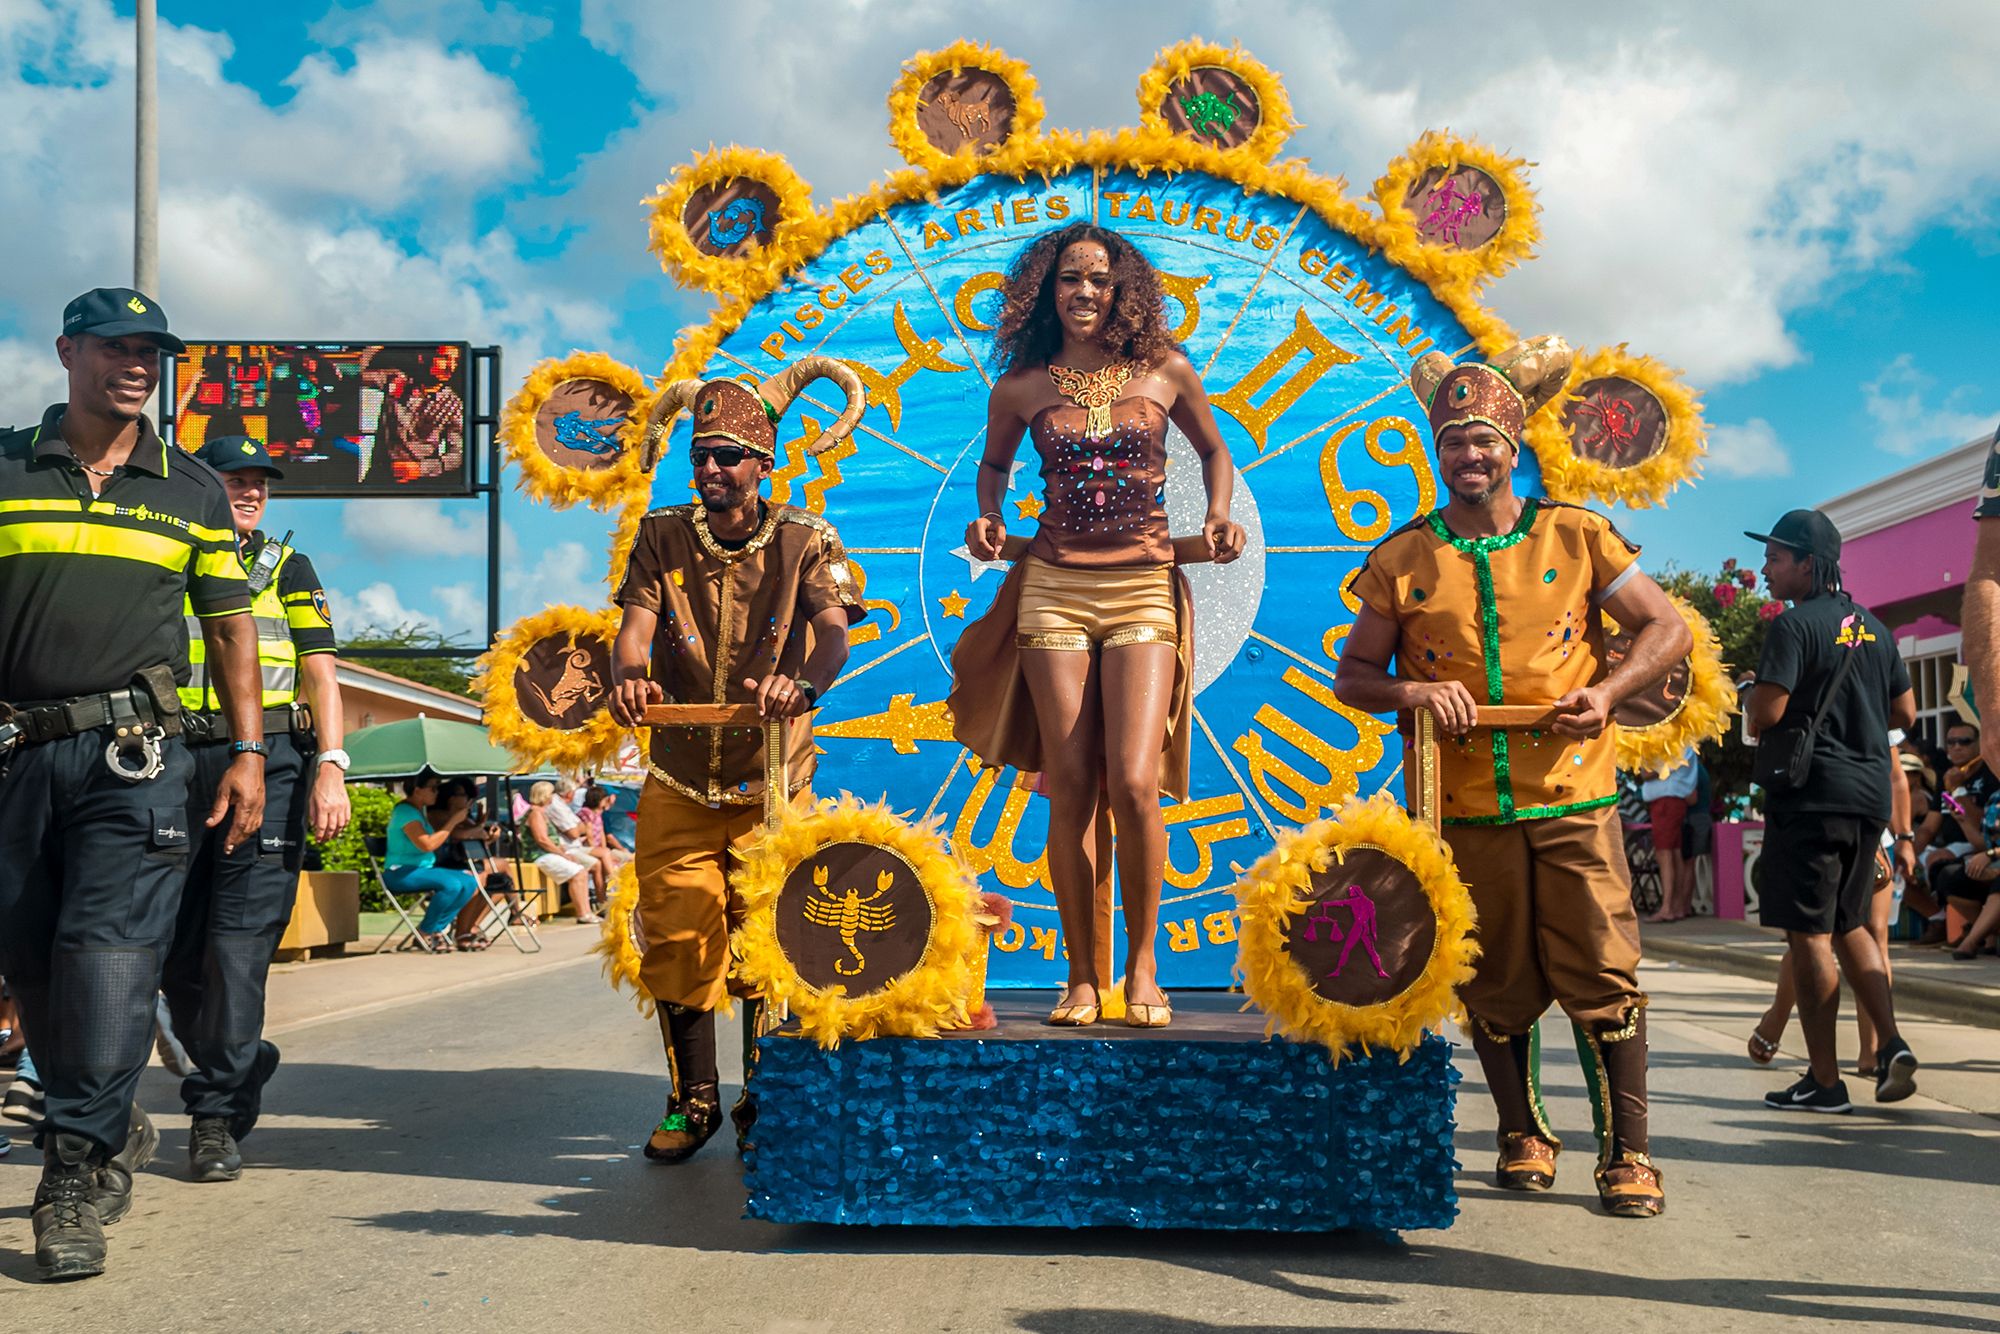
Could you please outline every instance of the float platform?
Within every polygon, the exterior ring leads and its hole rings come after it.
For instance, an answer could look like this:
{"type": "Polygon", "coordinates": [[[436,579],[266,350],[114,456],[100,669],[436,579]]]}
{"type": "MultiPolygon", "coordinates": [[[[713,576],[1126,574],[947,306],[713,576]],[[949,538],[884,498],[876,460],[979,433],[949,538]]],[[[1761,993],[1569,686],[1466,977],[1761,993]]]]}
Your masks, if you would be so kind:
{"type": "Polygon", "coordinates": [[[1456,1214],[1453,1141],[1456,1073],[1446,1040],[1432,1032],[1403,1063],[1391,1051],[1334,1062],[1323,1047],[1264,1038],[1264,1016],[1240,1011],[1240,994],[1178,993],[1172,1027],[1147,1031],[1112,1022],[1075,1030],[1046,1027],[1047,994],[990,992],[999,1027],[926,1039],[883,1038],[826,1049],[780,1031],[764,1038],[755,1080],[761,1112],[746,1161],[747,1217],[785,1223],[1177,1228],[1297,1231],[1363,1230],[1388,1233],[1449,1226],[1456,1214]]]}

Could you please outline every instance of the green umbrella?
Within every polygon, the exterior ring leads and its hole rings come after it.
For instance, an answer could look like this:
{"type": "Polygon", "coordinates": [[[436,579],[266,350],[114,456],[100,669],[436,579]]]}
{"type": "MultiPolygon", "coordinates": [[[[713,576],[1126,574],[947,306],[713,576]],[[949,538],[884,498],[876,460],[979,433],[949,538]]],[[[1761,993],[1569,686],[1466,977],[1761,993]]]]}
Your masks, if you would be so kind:
{"type": "Polygon", "coordinates": [[[346,777],[350,781],[411,777],[427,769],[443,776],[491,776],[511,773],[523,767],[520,760],[507,750],[492,743],[485,728],[473,724],[421,717],[378,725],[348,734],[344,743],[352,761],[346,777]]]}

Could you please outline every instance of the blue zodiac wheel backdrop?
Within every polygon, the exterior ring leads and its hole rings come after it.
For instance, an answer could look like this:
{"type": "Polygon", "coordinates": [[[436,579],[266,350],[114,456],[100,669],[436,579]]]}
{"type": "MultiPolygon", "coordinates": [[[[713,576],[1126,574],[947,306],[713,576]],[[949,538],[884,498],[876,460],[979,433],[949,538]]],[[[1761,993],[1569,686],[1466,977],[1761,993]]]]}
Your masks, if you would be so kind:
{"type": "MultiPolygon", "coordinates": [[[[838,414],[835,403],[809,390],[786,419],[771,497],[825,514],[845,538],[871,613],[850,635],[850,662],[816,715],[823,791],[845,790],[942,823],[955,854],[1017,909],[991,963],[992,986],[1058,985],[1067,970],[1044,854],[1046,803],[1019,773],[985,771],[950,737],[949,656],[961,630],[990,603],[1006,567],[974,560],[964,545],[984,437],[1002,274],[1035,236],[1083,219],[1122,233],[1162,272],[1173,329],[1202,378],[1237,471],[1233,514],[1250,535],[1246,556],[1230,566],[1191,566],[1197,641],[1191,798],[1166,808],[1169,848],[1158,949],[1166,986],[1228,986],[1237,950],[1231,884],[1285,832],[1399,780],[1403,752],[1391,722],[1342,707],[1331,693],[1340,644],[1355,615],[1348,582],[1375,541],[1439,502],[1422,412],[1406,376],[1423,352],[1497,350],[1513,334],[1476,304],[1476,288],[1525,253],[1534,240],[1533,205],[1515,163],[1476,145],[1429,135],[1377,185],[1378,213],[1298,163],[1269,164],[1292,122],[1277,78],[1241,51],[1189,42],[1164,52],[1140,84],[1142,126],[1107,136],[1037,135],[1040,107],[1024,66],[971,43],[912,59],[890,101],[893,138],[918,171],[822,215],[781,158],[723,149],[684,169],[654,202],[653,242],[673,275],[724,298],[714,322],[685,336],[661,378],[771,375],[802,354],[834,355],[859,372],[870,404],[852,439],[811,458],[803,446],[838,414]]],[[[601,471],[630,465],[541,449],[530,488],[552,501],[623,505],[611,558],[614,585],[639,515],[688,500],[687,421],[674,422],[651,478],[607,489],[601,471]]],[[[1197,532],[1206,504],[1195,454],[1175,430],[1168,469],[1168,507],[1175,535],[1197,532]]],[[[1004,504],[1010,530],[1030,535],[1043,505],[1031,444],[1024,441],[1004,504]]],[[[641,420],[644,395],[628,393],[590,413],[600,439],[614,406],[641,420]]],[[[1524,451],[1521,489],[1539,494],[1543,465],[1524,451]]],[[[604,368],[580,355],[573,378],[610,382],[604,368]]],[[[542,404],[525,391],[513,414],[532,418],[542,404]]],[[[1536,447],[1568,451],[1562,427],[1536,447]]]]}

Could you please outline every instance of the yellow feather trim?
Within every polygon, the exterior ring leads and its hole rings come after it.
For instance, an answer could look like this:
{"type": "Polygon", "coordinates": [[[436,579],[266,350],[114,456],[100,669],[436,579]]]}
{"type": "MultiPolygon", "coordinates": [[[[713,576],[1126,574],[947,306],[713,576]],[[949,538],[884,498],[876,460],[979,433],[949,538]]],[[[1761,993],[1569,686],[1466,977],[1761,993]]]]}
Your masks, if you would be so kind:
{"type": "Polygon", "coordinates": [[[1455,990],[1472,976],[1477,947],[1471,935],[1474,923],[1472,903],[1445,844],[1428,828],[1416,823],[1384,792],[1364,801],[1350,800],[1331,818],[1285,833],[1234,889],[1240,912],[1237,971],[1248,999],[1267,1015],[1267,1032],[1325,1044],[1338,1062],[1356,1044],[1366,1053],[1374,1047],[1390,1047],[1406,1060],[1426,1031],[1461,1013],[1455,990]],[[1337,851],[1369,844],[1397,859],[1414,874],[1431,902],[1437,932],[1432,953],[1421,975],[1398,996],[1375,1005],[1347,1006],[1322,998],[1286,946],[1289,922],[1309,906],[1311,875],[1332,865],[1337,851]]]}
{"type": "Polygon", "coordinates": [[[501,414],[500,437],[506,452],[520,470],[517,487],[532,498],[562,510],[580,502],[600,510],[610,509],[636,489],[643,490],[647,479],[640,462],[645,422],[655,395],[642,374],[601,353],[578,351],[563,359],[538,364],[501,414]],[[555,389],[571,379],[600,381],[632,399],[629,417],[617,434],[623,450],[611,467],[600,469],[571,468],[552,461],[537,445],[535,430],[536,417],[555,389]]]}
{"type": "Polygon", "coordinates": [[[1248,85],[1258,104],[1260,117],[1258,126],[1241,146],[1221,151],[1268,163],[1299,126],[1280,78],[1236,43],[1226,47],[1195,38],[1164,48],[1141,78],[1137,92],[1142,129],[1176,138],[1163,112],[1171,88],[1200,68],[1213,67],[1229,71],[1248,85]]]}
{"type": "Polygon", "coordinates": [[[844,1039],[863,1040],[880,1036],[934,1037],[942,1027],[963,1026],[974,979],[974,955],[986,942],[974,918],[977,905],[977,882],[951,854],[935,819],[917,827],[880,804],[864,804],[844,792],[838,799],[822,799],[809,814],[786,820],[779,829],[766,831],[746,850],[730,883],[747,910],[742,926],[730,935],[736,960],[732,974],[762,995],[788,1004],[804,1035],[831,1049],[844,1039]],[[892,849],[912,865],[933,908],[931,934],[919,965],[874,992],[850,998],[839,984],[822,990],[805,982],[778,942],[775,904],[791,870],[830,843],[854,840],[892,849]]]}
{"type": "Polygon", "coordinates": [[[630,990],[641,1013],[649,1017],[655,1014],[656,1002],[644,988],[640,974],[642,956],[636,924],[638,885],[634,864],[628,862],[620,870],[604,909],[604,922],[599,940],[591,949],[603,959],[603,973],[615,990],[630,990]]]}
{"type": "Polygon", "coordinates": [[[544,727],[528,718],[520,709],[513,680],[526,654],[536,643],[554,634],[599,638],[609,647],[616,639],[620,619],[616,611],[555,605],[518,621],[480,658],[472,686],[481,693],[487,729],[493,741],[517,755],[522,772],[544,765],[566,770],[604,764],[619,750],[628,732],[612,719],[607,709],[600,709],[579,728],[567,730],[544,727]]]}
{"type": "Polygon", "coordinates": [[[1046,112],[1028,64],[1012,58],[1000,49],[964,39],[935,52],[921,52],[904,62],[903,71],[888,96],[890,140],[905,160],[918,169],[936,169],[958,158],[974,159],[980,156],[969,144],[951,155],[941,152],[925,136],[917,124],[919,95],[936,75],[972,68],[994,75],[1006,85],[1016,104],[1009,134],[995,150],[1036,137],[1046,112]]]}
{"type": "Polygon", "coordinates": [[[1667,416],[1667,438],[1662,448],[1635,466],[1619,468],[1577,454],[1563,422],[1560,403],[1531,419],[1523,436],[1535,449],[1542,466],[1545,487],[1552,498],[1571,503],[1618,503],[1634,509],[1663,505],[1674,488],[1698,479],[1707,436],[1698,396],[1681,381],[1677,372],[1648,356],[1632,355],[1622,344],[1615,348],[1598,349],[1576,359],[1569,383],[1572,390],[1596,378],[1621,377],[1639,384],[1659,401],[1667,416]]]}
{"type": "Polygon", "coordinates": [[[1442,132],[1428,131],[1403,155],[1391,162],[1374,186],[1373,196],[1390,228],[1390,239],[1383,247],[1386,258],[1434,286],[1445,285],[1471,292],[1531,256],[1539,239],[1538,206],[1524,176],[1524,159],[1510,158],[1482,144],[1442,132]],[[1463,165],[1479,168],[1500,185],[1507,213],[1499,231],[1483,245],[1470,251],[1427,242],[1420,238],[1418,217],[1404,202],[1410,189],[1430,168],[1463,165]]]}
{"type": "MultiPolygon", "coordinates": [[[[1648,728],[1617,728],[1617,764],[1620,769],[1644,776],[1659,775],[1679,764],[1687,747],[1719,739],[1726,734],[1739,707],[1737,695],[1722,656],[1718,637],[1709,623],[1688,601],[1669,591],[1667,595],[1693,635],[1689,686],[1681,707],[1672,716],[1648,728]]],[[[1616,633],[1616,622],[1606,615],[1606,630],[1616,633]]]]}
{"type": "Polygon", "coordinates": [[[810,188],[782,155],[732,145],[700,155],[643,202],[650,208],[649,247],[661,262],[662,268],[682,286],[723,294],[750,278],[771,285],[825,247],[824,219],[814,211],[810,188]],[[697,190],[740,177],[760,182],[776,196],[778,217],[770,225],[771,239],[741,256],[712,255],[700,250],[683,223],[684,210],[697,190]]]}

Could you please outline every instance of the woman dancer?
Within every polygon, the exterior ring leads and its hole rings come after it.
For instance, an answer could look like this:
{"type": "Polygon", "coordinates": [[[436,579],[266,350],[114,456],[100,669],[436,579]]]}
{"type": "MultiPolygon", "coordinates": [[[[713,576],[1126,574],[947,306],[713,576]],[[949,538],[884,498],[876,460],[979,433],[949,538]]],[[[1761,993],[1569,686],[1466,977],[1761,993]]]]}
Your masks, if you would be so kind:
{"type": "Polygon", "coordinates": [[[985,616],[966,629],[953,653],[954,683],[950,699],[955,735],[987,765],[1041,773],[1050,810],[1046,853],[1070,964],[1067,990],[1048,1022],[1079,1027],[1099,1019],[1110,947],[1108,887],[1099,887],[1106,812],[1112,823],[1127,929],[1126,1023],[1139,1027],[1165,1027],[1172,1010],[1157,981],[1154,941],[1166,849],[1160,794],[1186,798],[1193,628],[1186,582],[1176,573],[1164,502],[1168,425],[1179,426],[1200,457],[1208,504],[1202,536],[1208,558],[1227,563],[1242,553],[1244,531],[1229,519],[1234,473],[1199,378],[1167,330],[1159,275],[1139,252],[1115,233],[1082,223],[1040,237],[1017,259],[1008,276],[996,344],[1002,375],[990,394],[986,445],[976,488],[981,513],[966,529],[967,550],[981,561],[1001,559],[1013,460],[1025,432],[1041,458],[1040,527],[985,616]]]}

